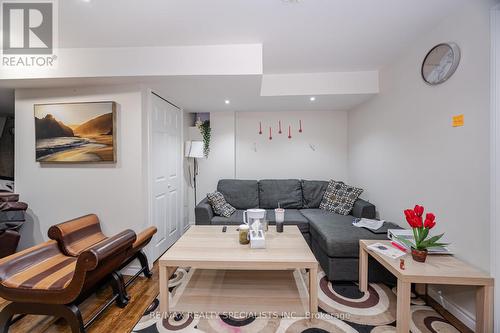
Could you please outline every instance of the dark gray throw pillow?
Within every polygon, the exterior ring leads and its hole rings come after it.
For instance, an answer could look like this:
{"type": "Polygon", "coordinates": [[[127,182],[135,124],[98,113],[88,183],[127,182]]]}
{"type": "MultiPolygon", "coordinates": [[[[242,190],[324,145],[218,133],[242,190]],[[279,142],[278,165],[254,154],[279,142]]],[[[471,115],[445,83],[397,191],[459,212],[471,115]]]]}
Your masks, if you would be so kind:
{"type": "Polygon", "coordinates": [[[221,216],[226,217],[230,217],[236,210],[235,208],[228,203],[226,201],[223,195],[219,192],[213,192],[215,193],[211,193],[207,194],[207,197],[210,204],[215,214],[221,216]]]}
{"type": "Polygon", "coordinates": [[[330,180],[320,205],[320,209],[322,209],[343,215],[348,215],[351,211],[355,202],[363,191],[363,189],[358,188],[350,186],[341,182],[330,180]]]}

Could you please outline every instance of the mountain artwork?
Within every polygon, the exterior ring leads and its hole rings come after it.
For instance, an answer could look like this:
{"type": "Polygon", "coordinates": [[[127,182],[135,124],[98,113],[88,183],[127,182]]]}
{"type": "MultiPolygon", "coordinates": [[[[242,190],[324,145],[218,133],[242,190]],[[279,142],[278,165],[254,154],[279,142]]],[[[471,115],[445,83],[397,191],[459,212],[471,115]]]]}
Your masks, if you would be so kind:
{"type": "Polygon", "coordinates": [[[44,163],[85,163],[116,162],[115,124],[116,102],[90,102],[84,103],[38,104],[34,105],[36,148],[36,161],[44,163]]]}

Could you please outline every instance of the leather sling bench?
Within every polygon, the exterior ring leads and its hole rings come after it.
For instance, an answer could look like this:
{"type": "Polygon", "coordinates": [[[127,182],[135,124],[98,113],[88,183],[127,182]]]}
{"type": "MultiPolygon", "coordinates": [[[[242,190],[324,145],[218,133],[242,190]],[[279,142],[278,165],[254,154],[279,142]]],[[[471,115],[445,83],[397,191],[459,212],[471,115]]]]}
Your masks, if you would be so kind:
{"type": "Polygon", "coordinates": [[[112,237],[106,237],[102,232],[98,217],[92,214],[50,227],[48,234],[50,240],[7,257],[0,259],[0,297],[12,302],[5,306],[0,313],[0,333],[7,333],[10,325],[26,314],[50,315],[65,318],[73,333],[81,333],[96,320],[99,315],[115,302],[120,307],[126,306],[130,298],[126,292],[126,287],[136,279],[141,273],[150,279],[151,275],[146,257],[142,250],[150,241],[157,230],[152,226],[137,235],[131,230],[125,230],[112,237]],[[113,297],[101,307],[85,324],[78,305],[99,287],[108,283],[112,286],[113,297]],[[119,271],[135,259],[139,259],[142,268],[126,283],[119,271]],[[13,319],[16,314],[20,315],[13,319]]]}

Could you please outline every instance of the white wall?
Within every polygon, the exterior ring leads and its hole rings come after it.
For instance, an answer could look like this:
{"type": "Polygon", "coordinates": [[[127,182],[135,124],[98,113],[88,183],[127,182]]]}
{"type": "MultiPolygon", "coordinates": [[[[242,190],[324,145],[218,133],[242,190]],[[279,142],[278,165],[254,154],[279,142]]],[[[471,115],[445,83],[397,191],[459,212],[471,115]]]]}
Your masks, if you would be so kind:
{"type": "MultiPolygon", "coordinates": [[[[211,128],[211,151],[208,159],[199,161],[199,173],[197,181],[198,189],[198,202],[204,198],[207,193],[215,191],[218,180],[225,178],[254,179],[276,178],[331,179],[347,179],[347,113],[343,111],[319,112],[305,111],[303,112],[215,112],[210,114],[211,128]],[[287,139],[288,123],[293,125],[292,140],[287,139]],[[271,123],[273,127],[273,140],[268,140],[268,131],[271,123]],[[283,134],[277,134],[278,120],[282,120],[282,126],[283,134]],[[303,133],[298,133],[298,123],[301,119],[303,123],[303,133]],[[258,134],[259,120],[263,126],[263,135],[258,134]]],[[[198,130],[191,127],[190,140],[201,140],[198,130]]],[[[190,223],[194,222],[192,194],[190,194],[189,215],[190,223]]]]}
{"type": "MultiPolygon", "coordinates": [[[[492,75],[491,96],[491,126],[490,141],[492,142],[491,149],[491,196],[490,200],[491,204],[491,232],[490,236],[491,242],[490,246],[491,260],[491,275],[498,281],[500,277],[500,257],[494,254],[498,253],[500,246],[497,242],[500,237],[500,162],[500,96],[499,92],[500,86],[500,4],[497,4],[491,14],[491,37],[492,41],[491,56],[491,71],[492,75]]],[[[494,307],[494,327],[500,330],[500,306],[494,307]]],[[[495,295],[494,299],[496,304],[500,304],[500,288],[495,288],[495,295]]]]}
{"type": "Polygon", "coordinates": [[[76,89],[56,89],[16,90],[16,121],[15,162],[16,192],[20,194],[22,200],[30,205],[29,218],[22,230],[21,249],[47,239],[46,234],[50,226],[85,214],[96,213],[101,219],[104,233],[111,235],[128,228],[138,231],[144,228],[146,224],[142,176],[142,148],[141,113],[142,107],[140,88],[135,86],[122,86],[76,89]],[[34,103],[83,102],[87,101],[117,101],[117,164],[69,165],[42,165],[35,161],[34,103]]]}
{"type": "MultiPolygon", "coordinates": [[[[456,251],[457,256],[484,270],[489,270],[490,259],[489,222],[489,75],[489,6],[486,1],[475,1],[469,3],[464,9],[451,16],[439,26],[408,47],[400,59],[380,72],[381,94],[348,114],[349,134],[349,170],[351,183],[365,188],[365,196],[377,206],[381,218],[403,224],[403,210],[417,203],[422,204],[437,215],[438,223],[435,232],[444,232],[456,251]],[[434,87],[426,85],[420,77],[420,65],[427,51],[439,42],[454,41],[461,47],[462,60],[455,74],[447,83],[434,87]],[[465,127],[451,128],[452,115],[465,114],[465,127]]],[[[469,325],[473,325],[474,315],[474,294],[471,288],[445,288],[439,287],[432,290],[443,290],[444,299],[437,299],[469,325]]]]}
{"type": "Polygon", "coordinates": [[[327,180],[331,178],[342,180],[347,179],[347,113],[343,111],[315,112],[310,111],[302,112],[236,112],[236,178],[248,179],[283,178],[322,179],[327,180]],[[292,139],[288,139],[288,125],[292,125],[292,139]],[[278,135],[278,123],[281,119],[283,133],[278,135]],[[273,139],[269,140],[269,126],[272,126],[273,139]],[[299,120],[302,120],[303,132],[299,133],[299,120]],[[259,122],[262,122],[263,134],[259,135],[259,122]]]}
{"type": "MultiPolygon", "coordinates": [[[[184,226],[187,226],[195,221],[194,214],[194,192],[192,186],[193,186],[191,176],[192,178],[193,166],[192,160],[187,158],[183,157],[183,188],[184,188],[183,195],[183,222],[184,226]]],[[[194,114],[183,111],[183,144],[184,146],[186,141],[193,140],[193,138],[191,138],[190,129],[194,121],[194,114]]],[[[183,149],[182,154],[184,157],[185,151],[183,149]]]]}
{"type": "Polygon", "coordinates": [[[197,181],[197,202],[201,201],[207,194],[216,190],[218,180],[224,178],[234,178],[235,176],[235,121],[235,112],[216,112],[210,114],[211,135],[210,153],[208,159],[199,159],[199,173],[197,181]]]}

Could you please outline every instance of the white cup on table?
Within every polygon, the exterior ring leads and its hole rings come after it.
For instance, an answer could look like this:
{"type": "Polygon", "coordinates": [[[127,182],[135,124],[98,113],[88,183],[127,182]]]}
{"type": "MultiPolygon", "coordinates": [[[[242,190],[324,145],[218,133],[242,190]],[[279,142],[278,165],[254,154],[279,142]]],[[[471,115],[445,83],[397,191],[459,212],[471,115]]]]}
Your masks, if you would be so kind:
{"type": "Polygon", "coordinates": [[[276,223],[283,223],[284,221],[285,209],[281,208],[276,208],[275,211],[275,219],[276,223]]]}

